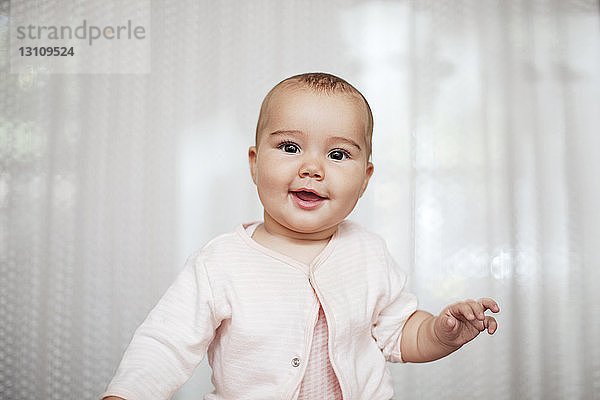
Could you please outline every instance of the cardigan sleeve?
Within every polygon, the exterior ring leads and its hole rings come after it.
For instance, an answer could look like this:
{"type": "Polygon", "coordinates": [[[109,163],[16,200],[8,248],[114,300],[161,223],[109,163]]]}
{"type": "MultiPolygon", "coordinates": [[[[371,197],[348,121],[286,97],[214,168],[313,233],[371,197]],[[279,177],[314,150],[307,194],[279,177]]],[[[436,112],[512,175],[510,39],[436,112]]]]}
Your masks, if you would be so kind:
{"type": "Polygon", "coordinates": [[[139,326],[126,350],[116,373],[102,397],[112,395],[131,400],[169,399],[192,375],[197,365],[202,361],[220,323],[215,316],[212,290],[205,266],[196,252],[187,261],[184,268],[164,295],[150,313],[144,322],[139,326]]]}
{"type": "Polygon", "coordinates": [[[388,276],[388,290],[385,303],[380,310],[375,323],[372,329],[372,334],[387,361],[394,362],[403,362],[401,355],[400,346],[402,330],[406,321],[417,310],[417,300],[416,296],[406,290],[407,276],[396,263],[387,249],[384,244],[385,262],[387,266],[388,276]]]}

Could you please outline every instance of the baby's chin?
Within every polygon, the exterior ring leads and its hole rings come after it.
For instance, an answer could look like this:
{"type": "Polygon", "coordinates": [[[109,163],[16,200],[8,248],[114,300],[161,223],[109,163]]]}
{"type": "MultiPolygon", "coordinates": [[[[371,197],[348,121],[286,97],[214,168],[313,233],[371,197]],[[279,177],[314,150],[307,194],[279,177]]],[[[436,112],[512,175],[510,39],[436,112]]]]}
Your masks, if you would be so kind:
{"type": "Polygon", "coordinates": [[[295,234],[297,238],[304,239],[310,239],[314,240],[323,239],[330,237],[337,229],[337,227],[342,221],[337,222],[330,224],[315,223],[311,223],[307,221],[303,221],[283,225],[291,232],[289,233],[295,234]]]}
{"type": "Polygon", "coordinates": [[[278,210],[274,213],[270,213],[265,208],[265,228],[272,233],[281,235],[296,239],[315,240],[321,240],[329,238],[334,234],[338,226],[344,219],[334,218],[326,213],[322,212],[308,211],[300,212],[294,208],[291,210],[278,210]]]}

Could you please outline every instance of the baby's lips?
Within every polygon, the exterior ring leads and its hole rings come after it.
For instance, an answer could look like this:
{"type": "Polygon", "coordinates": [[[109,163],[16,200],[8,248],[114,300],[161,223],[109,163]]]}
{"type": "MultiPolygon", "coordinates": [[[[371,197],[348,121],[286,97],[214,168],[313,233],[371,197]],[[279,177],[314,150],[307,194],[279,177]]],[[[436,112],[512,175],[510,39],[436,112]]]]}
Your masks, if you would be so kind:
{"type": "Polygon", "coordinates": [[[312,192],[306,191],[297,191],[293,193],[295,193],[297,197],[304,201],[316,201],[324,199],[324,197],[320,196],[317,194],[312,192]]]}

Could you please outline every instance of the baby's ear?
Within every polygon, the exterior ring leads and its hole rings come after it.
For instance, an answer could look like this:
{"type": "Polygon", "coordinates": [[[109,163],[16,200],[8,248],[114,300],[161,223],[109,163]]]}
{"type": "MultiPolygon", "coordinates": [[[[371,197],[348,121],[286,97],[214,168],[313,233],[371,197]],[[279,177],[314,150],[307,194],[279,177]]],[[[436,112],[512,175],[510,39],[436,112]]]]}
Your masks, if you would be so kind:
{"type": "Polygon", "coordinates": [[[257,150],[256,146],[251,146],[248,151],[249,163],[251,175],[253,181],[256,185],[256,168],[257,154],[257,150]]]}
{"type": "Polygon", "coordinates": [[[366,173],[362,188],[361,187],[360,198],[363,195],[368,185],[368,183],[374,171],[374,165],[370,162],[368,162],[367,165],[366,169],[366,173]]]}

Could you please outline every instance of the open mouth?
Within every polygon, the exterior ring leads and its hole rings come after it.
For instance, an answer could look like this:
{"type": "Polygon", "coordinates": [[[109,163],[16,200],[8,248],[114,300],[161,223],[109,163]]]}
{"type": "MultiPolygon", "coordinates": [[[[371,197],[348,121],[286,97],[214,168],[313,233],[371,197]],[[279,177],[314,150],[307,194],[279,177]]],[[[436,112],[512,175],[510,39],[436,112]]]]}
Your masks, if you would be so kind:
{"type": "Polygon", "coordinates": [[[298,191],[292,191],[291,193],[294,199],[298,205],[302,208],[312,208],[316,207],[322,203],[326,198],[326,197],[321,196],[316,193],[312,191],[304,190],[300,190],[298,191]]]}

